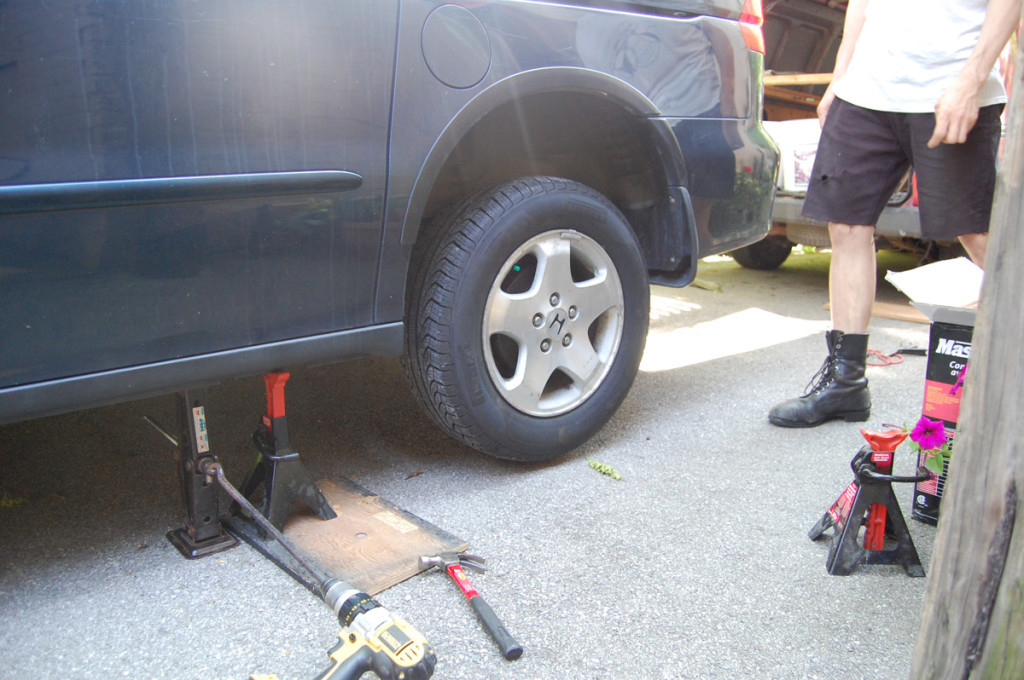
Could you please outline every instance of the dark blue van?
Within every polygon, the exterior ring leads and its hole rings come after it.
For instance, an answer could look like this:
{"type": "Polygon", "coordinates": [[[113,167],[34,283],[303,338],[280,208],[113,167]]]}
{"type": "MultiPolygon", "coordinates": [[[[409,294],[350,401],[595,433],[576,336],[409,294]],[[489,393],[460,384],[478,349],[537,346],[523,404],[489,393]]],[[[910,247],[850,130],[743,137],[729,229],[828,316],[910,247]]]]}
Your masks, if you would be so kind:
{"type": "Polygon", "coordinates": [[[414,392],[442,428],[489,455],[518,460],[548,460],[584,442],[614,414],[636,376],[648,326],[649,283],[684,286],[694,279],[698,258],[761,240],[769,228],[778,152],[761,128],[763,49],[760,0],[464,0],[53,0],[7,1],[0,5],[0,424],[169,392],[228,378],[374,355],[403,356],[414,392]]]}

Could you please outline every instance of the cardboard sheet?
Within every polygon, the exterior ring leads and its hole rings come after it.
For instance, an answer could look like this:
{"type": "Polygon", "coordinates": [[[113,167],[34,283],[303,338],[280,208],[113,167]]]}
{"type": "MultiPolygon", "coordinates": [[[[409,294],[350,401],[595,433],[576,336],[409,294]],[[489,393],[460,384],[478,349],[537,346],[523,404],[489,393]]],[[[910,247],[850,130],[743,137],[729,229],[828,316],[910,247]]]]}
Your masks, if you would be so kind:
{"type": "Polygon", "coordinates": [[[888,271],[885,278],[914,302],[947,307],[964,308],[976,306],[980,298],[983,275],[983,270],[966,258],[962,257],[957,259],[941,261],[903,272],[888,271]]]}

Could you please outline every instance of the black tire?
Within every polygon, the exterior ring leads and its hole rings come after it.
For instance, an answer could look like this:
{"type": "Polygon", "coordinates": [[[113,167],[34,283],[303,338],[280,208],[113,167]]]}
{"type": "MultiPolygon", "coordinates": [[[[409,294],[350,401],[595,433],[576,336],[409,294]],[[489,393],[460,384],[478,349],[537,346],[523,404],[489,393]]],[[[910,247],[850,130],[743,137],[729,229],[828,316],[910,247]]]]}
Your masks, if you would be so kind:
{"type": "Polygon", "coordinates": [[[649,288],[645,264],[636,238],[622,214],[601,193],[569,180],[532,176],[505,183],[467,200],[420,240],[429,244],[416,250],[407,307],[405,370],[420,404],[444,430],[460,441],[497,458],[524,461],[544,461],[560,456],[586,441],[611,418],[628,392],[637,374],[649,322],[649,288]]]}
{"type": "Polygon", "coordinates": [[[774,270],[780,267],[790,255],[793,244],[784,236],[776,235],[767,237],[760,241],[731,252],[730,254],[735,261],[743,267],[758,270],[774,270]]]}

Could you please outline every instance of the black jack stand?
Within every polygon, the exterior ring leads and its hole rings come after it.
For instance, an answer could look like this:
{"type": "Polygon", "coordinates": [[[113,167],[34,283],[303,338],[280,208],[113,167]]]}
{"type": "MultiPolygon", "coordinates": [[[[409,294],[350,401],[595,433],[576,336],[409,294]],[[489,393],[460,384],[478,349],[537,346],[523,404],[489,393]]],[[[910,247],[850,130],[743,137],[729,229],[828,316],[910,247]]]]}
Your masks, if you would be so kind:
{"type": "MultiPolygon", "coordinates": [[[[827,572],[832,575],[849,575],[858,565],[903,565],[910,577],[925,577],[924,571],[892,487],[893,482],[913,483],[927,478],[929,473],[922,468],[916,477],[895,477],[891,475],[894,452],[875,449],[871,446],[863,446],[850,463],[856,477],[809,532],[809,539],[817,541],[829,528],[834,528],[826,564],[827,572]],[[858,541],[861,526],[866,527],[862,546],[858,541]]],[[[870,433],[862,430],[868,440],[872,441],[870,433]]]]}
{"type": "MultiPolygon", "coordinates": [[[[258,549],[315,592],[316,583],[303,578],[299,563],[273,541],[268,541],[269,535],[255,519],[239,515],[238,503],[233,504],[235,515],[220,516],[218,485],[209,470],[220,466],[211,450],[205,408],[206,390],[192,390],[177,393],[177,434],[170,433],[149,416],[144,419],[175,446],[180,485],[185,509],[184,527],[168,532],[167,538],[186,558],[195,559],[234,547],[243,539],[258,549]]],[[[323,520],[335,519],[337,515],[290,446],[284,407],[284,386],[290,376],[284,371],[264,375],[268,409],[253,437],[257,450],[257,460],[245,480],[243,494],[247,501],[262,487],[262,501],[256,504],[260,512],[278,531],[282,531],[289,511],[294,501],[303,501],[323,520]]]]}
{"type": "MultiPolygon", "coordinates": [[[[261,504],[253,503],[278,531],[283,531],[288,514],[293,502],[302,501],[323,520],[334,519],[337,515],[299,459],[299,454],[290,448],[285,408],[284,387],[291,374],[284,372],[275,372],[263,375],[266,388],[267,402],[267,414],[263,416],[261,424],[253,434],[253,441],[258,451],[257,460],[242,485],[241,493],[252,502],[254,493],[262,485],[264,492],[261,504]]],[[[265,538],[263,529],[259,529],[261,538],[265,538]]]]}
{"type": "Polygon", "coordinates": [[[178,434],[177,438],[168,434],[151,419],[146,419],[176,446],[179,477],[185,509],[185,526],[167,533],[168,540],[188,559],[194,559],[235,547],[239,541],[224,530],[220,523],[219,512],[218,485],[203,471],[206,463],[217,461],[216,457],[211,453],[205,411],[205,390],[194,390],[177,393],[177,416],[178,434]]]}

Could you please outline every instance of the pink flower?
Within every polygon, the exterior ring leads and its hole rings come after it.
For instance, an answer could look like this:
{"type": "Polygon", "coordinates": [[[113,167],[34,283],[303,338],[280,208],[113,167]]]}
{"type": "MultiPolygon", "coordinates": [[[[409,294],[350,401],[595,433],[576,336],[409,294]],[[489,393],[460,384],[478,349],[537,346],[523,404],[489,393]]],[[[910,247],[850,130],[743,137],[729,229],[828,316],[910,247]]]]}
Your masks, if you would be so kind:
{"type": "Polygon", "coordinates": [[[947,441],[944,425],[942,421],[935,421],[931,420],[926,417],[921,417],[910,434],[911,440],[917,443],[923,451],[927,451],[940,449],[947,441]]]}

